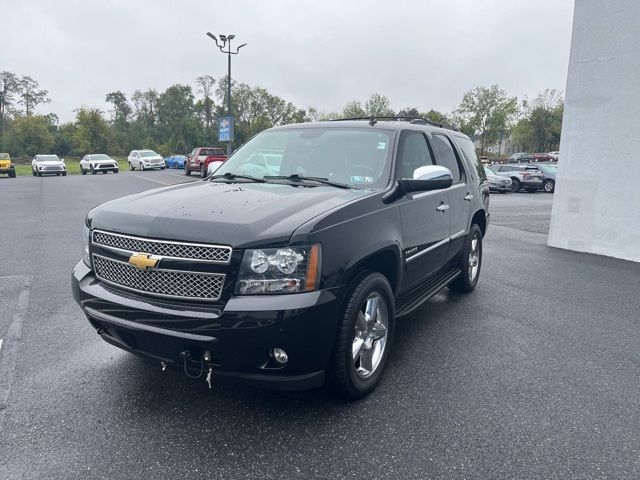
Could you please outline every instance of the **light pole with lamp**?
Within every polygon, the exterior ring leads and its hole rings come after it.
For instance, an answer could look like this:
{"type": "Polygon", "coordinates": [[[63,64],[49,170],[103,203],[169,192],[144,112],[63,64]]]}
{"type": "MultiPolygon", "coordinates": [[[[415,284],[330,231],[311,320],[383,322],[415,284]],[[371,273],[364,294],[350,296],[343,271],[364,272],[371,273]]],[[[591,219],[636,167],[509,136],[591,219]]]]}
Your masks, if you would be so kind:
{"type": "MultiPolygon", "coordinates": [[[[219,35],[220,42],[216,36],[209,32],[205,34],[215,41],[216,45],[222,53],[226,53],[228,56],[227,97],[228,101],[228,116],[232,117],[231,83],[231,55],[237,55],[242,47],[246,46],[246,43],[239,45],[233,52],[231,48],[231,42],[235,37],[235,35],[219,35]],[[224,49],[226,45],[227,50],[224,49]]],[[[230,138],[227,144],[227,158],[231,153],[231,145],[233,138],[230,138]]]]}

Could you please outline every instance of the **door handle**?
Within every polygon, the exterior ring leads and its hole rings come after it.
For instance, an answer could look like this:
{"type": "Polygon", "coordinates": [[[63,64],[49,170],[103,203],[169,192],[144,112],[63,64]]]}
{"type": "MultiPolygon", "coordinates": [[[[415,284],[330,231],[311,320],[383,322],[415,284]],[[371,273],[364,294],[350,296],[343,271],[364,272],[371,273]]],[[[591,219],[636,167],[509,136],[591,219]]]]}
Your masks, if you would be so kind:
{"type": "Polygon", "coordinates": [[[473,199],[473,195],[469,193],[468,192],[464,198],[464,200],[469,201],[469,202],[473,199]]]}
{"type": "Polygon", "coordinates": [[[444,203],[440,203],[436,208],[437,211],[443,212],[449,209],[449,205],[444,203]]]}

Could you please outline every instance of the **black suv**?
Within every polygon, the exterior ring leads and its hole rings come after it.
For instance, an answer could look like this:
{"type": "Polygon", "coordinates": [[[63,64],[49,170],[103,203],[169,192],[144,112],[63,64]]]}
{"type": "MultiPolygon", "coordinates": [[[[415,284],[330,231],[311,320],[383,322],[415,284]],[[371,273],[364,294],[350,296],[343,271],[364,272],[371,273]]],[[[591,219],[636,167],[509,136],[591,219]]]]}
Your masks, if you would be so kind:
{"type": "Polygon", "coordinates": [[[86,219],[84,257],[72,270],[73,295],[102,339],[122,349],[183,368],[186,374],[214,380],[225,378],[274,389],[308,389],[330,384],[342,395],[359,398],[376,388],[392,347],[396,318],[407,315],[444,287],[463,293],[475,289],[482,261],[482,241],[488,225],[489,187],[470,138],[453,129],[421,119],[406,122],[368,119],[288,125],[263,131],[239,149],[207,181],[143,192],[92,208],[86,219]]]}

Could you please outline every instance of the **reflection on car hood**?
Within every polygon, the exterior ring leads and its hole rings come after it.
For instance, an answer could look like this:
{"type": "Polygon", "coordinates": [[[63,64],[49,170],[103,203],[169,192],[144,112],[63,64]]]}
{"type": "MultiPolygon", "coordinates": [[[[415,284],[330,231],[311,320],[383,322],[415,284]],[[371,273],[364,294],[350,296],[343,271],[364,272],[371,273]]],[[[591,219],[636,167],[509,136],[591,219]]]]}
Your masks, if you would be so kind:
{"type": "Polygon", "coordinates": [[[339,189],[332,187],[297,187],[281,184],[199,182],[175,187],[167,187],[133,195],[109,202],[93,209],[89,215],[90,227],[152,238],[232,245],[237,248],[258,245],[286,243],[297,227],[311,219],[331,209],[370,194],[372,191],[339,189]]]}
{"type": "Polygon", "coordinates": [[[37,161],[36,163],[37,165],[48,166],[54,166],[65,165],[63,164],[65,163],[60,160],[48,160],[44,161],[37,161]]]}

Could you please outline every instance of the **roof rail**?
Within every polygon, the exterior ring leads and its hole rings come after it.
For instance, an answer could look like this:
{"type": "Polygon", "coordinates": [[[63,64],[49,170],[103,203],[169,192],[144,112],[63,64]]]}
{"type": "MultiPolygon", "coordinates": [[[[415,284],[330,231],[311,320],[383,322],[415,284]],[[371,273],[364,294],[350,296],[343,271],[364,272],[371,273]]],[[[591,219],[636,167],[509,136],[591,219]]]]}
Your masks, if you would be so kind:
{"type": "Polygon", "coordinates": [[[369,116],[367,117],[355,117],[334,119],[330,121],[356,121],[367,120],[371,126],[375,125],[379,120],[394,121],[406,121],[413,124],[429,125],[452,130],[459,131],[459,130],[456,126],[434,121],[430,119],[420,117],[408,116],[369,116]]]}

